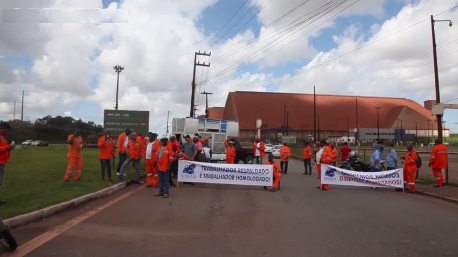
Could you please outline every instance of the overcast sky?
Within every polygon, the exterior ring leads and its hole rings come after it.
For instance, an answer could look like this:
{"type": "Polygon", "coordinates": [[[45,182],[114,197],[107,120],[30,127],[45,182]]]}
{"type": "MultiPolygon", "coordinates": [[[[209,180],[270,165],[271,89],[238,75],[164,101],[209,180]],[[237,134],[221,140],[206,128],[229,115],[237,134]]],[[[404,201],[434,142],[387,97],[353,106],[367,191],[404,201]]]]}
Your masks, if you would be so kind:
{"type": "MultiPolygon", "coordinates": [[[[13,119],[16,100],[16,119],[21,117],[21,93],[25,91],[24,120],[33,120],[48,115],[67,115],[103,125],[103,109],[113,109],[116,89],[116,74],[112,67],[118,63],[126,69],[120,74],[119,110],[150,110],[150,131],[165,133],[168,110],[173,118],[189,115],[194,52],[199,51],[211,52],[211,57],[199,57],[200,62],[211,63],[210,67],[197,67],[196,114],[204,114],[205,102],[204,91],[213,93],[209,98],[209,106],[224,106],[228,92],[238,90],[313,93],[313,84],[321,94],[366,95],[410,98],[422,104],[424,100],[435,99],[430,14],[438,20],[452,20],[456,24],[450,28],[447,22],[435,22],[441,94],[441,100],[458,104],[458,0],[452,0],[262,0],[61,0],[1,0],[0,19],[0,120],[13,119]]],[[[446,126],[458,133],[458,110],[447,110],[444,118],[446,126]]]]}

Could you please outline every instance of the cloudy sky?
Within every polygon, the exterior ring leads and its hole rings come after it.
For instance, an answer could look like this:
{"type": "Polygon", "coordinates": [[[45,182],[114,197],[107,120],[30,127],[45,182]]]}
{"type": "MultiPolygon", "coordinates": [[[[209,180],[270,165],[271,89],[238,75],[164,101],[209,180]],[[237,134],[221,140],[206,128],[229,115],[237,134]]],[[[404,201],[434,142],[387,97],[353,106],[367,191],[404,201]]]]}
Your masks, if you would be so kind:
{"type": "MultiPolygon", "coordinates": [[[[455,26],[449,27],[447,22],[435,22],[441,94],[441,100],[458,104],[458,0],[191,0],[1,0],[0,49],[0,121],[21,117],[21,92],[25,91],[24,120],[33,120],[48,115],[67,115],[103,125],[103,109],[113,109],[116,89],[116,74],[112,67],[118,63],[125,68],[120,75],[119,110],[150,110],[150,131],[165,133],[167,111],[175,118],[189,115],[194,53],[198,51],[212,52],[210,57],[200,56],[199,62],[211,63],[210,67],[198,67],[196,72],[197,88],[196,94],[197,114],[204,114],[205,102],[204,91],[213,93],[209,98],[209,106],[224,106],[228,92],[238,90],[312,93],[314,84],[319,94],[368,95],[410,98],[422,104],[424,100],[435,99],[430,14],[438,20],[453,20],[455,26]]],[[[446,126],[458,133],[458,110],[447,110],[444,118],[446,126]]]]}

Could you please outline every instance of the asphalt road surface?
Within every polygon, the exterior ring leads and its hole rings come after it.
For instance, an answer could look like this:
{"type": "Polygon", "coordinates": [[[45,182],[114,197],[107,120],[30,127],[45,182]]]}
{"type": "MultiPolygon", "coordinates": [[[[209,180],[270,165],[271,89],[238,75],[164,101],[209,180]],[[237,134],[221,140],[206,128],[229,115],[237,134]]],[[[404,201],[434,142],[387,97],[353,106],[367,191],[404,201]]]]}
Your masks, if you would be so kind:
{"type": "Polygon", "coordinates": [[[16,254],[6,256],[76,256],[143,256],[212,257],[301,256],[371,257],[458,256],[458,205],[418,195],[396,192],[391,189],[377,189],[333,186],[330,191],[321,191],[316,188],[318,181],[315,175],[303,175],[302,162],[291,160],[289,173],[283,177],[281,191],[273,193],[256,187],[213,185],[185,185],[171,189],[171,197],[167,199],[154,197],[158,190],[136,185],[108,198],[104,198],[45,220],[14,230],[14,234],[21,245],[16,254]]]}

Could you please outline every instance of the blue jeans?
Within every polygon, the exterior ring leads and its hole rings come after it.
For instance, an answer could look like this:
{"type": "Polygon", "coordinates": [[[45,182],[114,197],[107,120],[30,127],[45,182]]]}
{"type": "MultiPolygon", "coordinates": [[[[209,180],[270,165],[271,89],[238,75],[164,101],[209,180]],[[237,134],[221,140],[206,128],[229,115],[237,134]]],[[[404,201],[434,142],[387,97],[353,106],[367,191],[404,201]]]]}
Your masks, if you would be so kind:
{"type": "Polygon", "coordinates": [[[262,164],[262,158],[259,156],[255,156],[256,165],[257,164],[262,164]]]}
{"type": "Polygon", "coordinates": [[[171,171],[164,172],[159,170],[158,172],[159,178],[159,194],[169,194],[169,176],[170,178],[169,172],[171,171]]]}

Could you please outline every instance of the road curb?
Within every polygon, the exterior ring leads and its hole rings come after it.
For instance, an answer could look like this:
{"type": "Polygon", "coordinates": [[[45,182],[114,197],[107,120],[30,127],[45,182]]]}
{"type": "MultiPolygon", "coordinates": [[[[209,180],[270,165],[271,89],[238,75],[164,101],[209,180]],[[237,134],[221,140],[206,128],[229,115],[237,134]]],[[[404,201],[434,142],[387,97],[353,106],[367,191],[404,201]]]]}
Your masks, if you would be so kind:
{"type": "Polygon", "coordinates": [[[82,197],[75,198],[66,202],[61,203],[28,213],[13,217],[3,221],[7,226],[12,229],[31,223],[35,221],[44,219],[50,216],[80,205],[99,198],[110,195],[126,187],[132,183],[132,181],[126,181],[128,182],[119,183],[110,187],[100,190],[96,192],[81,196],[82,197]]]}
{"type": "Polygon", "coordinates": [[[417,194],[434,198],[439,199],[456,204],[458,204],[458,199],[456,199],[448,197],[442,196],[438,194],[422,191],[418,191],[417,189],[417,194]]]}

